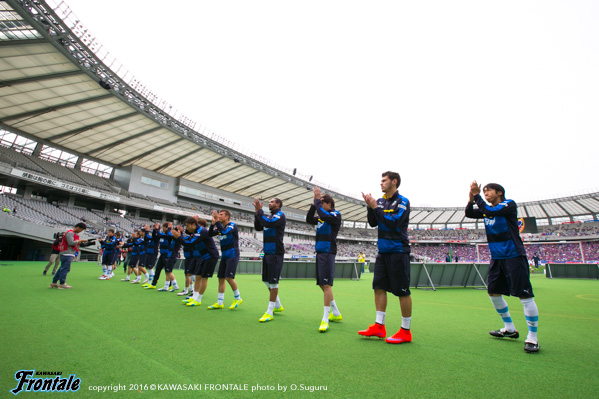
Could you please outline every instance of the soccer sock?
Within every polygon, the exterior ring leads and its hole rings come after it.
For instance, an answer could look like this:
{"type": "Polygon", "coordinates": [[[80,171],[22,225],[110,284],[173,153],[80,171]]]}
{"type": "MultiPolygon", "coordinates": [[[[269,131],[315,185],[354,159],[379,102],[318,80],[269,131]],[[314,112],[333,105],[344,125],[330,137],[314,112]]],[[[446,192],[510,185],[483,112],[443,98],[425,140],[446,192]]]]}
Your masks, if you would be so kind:
{"type": "Polygon", "coordinates": [[[376,321],[374,321],[378,324],[384,325],[385,323],[385,318],[386,312],[376,311],[376,321]]]}
{"type": "Polygon", "coordinates": [[[278,295],[277,294],[276,301],[274,303],[276,308],[280,308],[282,306],[278,295]]]}
{"type": "Polygon", "coordinates": [[[497,312],[502,318],[506,330],[511,332],[516,331],[516,329],[513,323],[510,315],[508,310],[508,306],[506,302],[502,296],[490,296],[491,301],[493,304],[497,312]]]}
{"type": "Polygon", "coordinates": [[[402,319],[401,328],[406,330],[410,330],[411,321],[411,317],[402,317],[402,319]]]}
{"type": "Polygon", "coordinates": [[[169,289],[169,287],[170,281],[166,281],[165,284],[164,289],[169,289]]]}
{"type": "Polygon", "coordinates": [[[324,310],[323,317],[322,321],[328,322],[328,319],[331,308],[330,306],[324,306],[324,310]]]}
{"type": "Polygon", "coordinates": [[[153,270],[150,270],[148,274],[149,274],[149,280],[153,282],[153,281],[155,274],[153,270]]]}
{"type": "Polygon", "coordinates": [[[204,294],[199,294],[199,293],[198,291],[198,295],[196,300],[199,302],[201,302],[203,295],[204,294]]]}
{"type": "Polygon", "coordinates": [[[273,302],[269,301],[268,308],[266,313],[270,314],[271,316],[273,315],[273,311],[275,306],[275,302],[273,302]]]}
{"type": "Polygon", "coordinates": [[[171,281],[171,283],[173,287],[178,288],[178,287],[176,279],[175,279],[171,281]]]}
{"type": "Polygon", "coordinates": [[[200,292],[194,291],[193,292],[192,299],[198,301],[199,293],[200,292]]]}
{"type": "Polygon", "coordinates": [[[537,337],[538,315],[538,309],[533,297],[520,300],[523,306],[523,308],[528,327],[528,333],[526,341],[538,342],[537,337]]]}
{"type": "Polygon", "coordinates": [[[238,289],[233,292],[234,296],[235,299],[237,300],[241,299],[240,296],[239,289],[238,289]]]}
{"type": "Polygon", "coordinates": [[[218,293],[218,303],[219,305],[223,305],[224,299],[224,295],[226,294],[222,293],[218,293]]]}
{"type": "Polygon", "coordinates": [[[102,275],[105,276],[107,275],[107,270],[106,266],[103,265],[102,268],[103,272],[102,275]]]}
{"type": "Polygon", "coordinates": [[[148,279],[149,279],[149,274],[147,273],[145,273],[145,278],[148,279]]]}
{"type": "Polygon", "coordinates": [[[334,316],[338,316],[340,315],[340,311],[338,309],[336,305],[335,300],[332,300],[330,304],[330,307],[332,312],[334,316]]]}

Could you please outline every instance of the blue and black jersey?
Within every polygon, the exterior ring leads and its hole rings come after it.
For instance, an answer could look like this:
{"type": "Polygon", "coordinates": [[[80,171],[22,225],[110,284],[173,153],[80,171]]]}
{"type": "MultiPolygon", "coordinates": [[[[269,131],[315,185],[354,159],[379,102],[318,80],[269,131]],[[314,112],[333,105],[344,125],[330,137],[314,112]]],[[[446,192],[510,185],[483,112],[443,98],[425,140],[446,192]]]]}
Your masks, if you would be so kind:
{"type": "Polygon", "coordinates": [[[496,206],[493,207],[485,202],[479,194],[474,197],[474,203],[469,202],[466,208],[465,213],[466,217],[477,219],[484,218],[485,226],[489,248],[492,259],[505,259],[514,258],[520,256],[526,256],[526,252],[522,241],[520,237],[517,219],[517,204],[512,200],[504,200],[496,206]],[[475,203],[478,209],[473,208],[475,203]]]}
{"type": "Polygon", "coordinates": [[[184,254],[187,259],[189,257],[194,258],[200,258],[204,260],[213,259],[219,259],[219,253],[213,239],[209,235],[208,229],[198,226],[197,232],[187,232],[179,237],[179,241],[182,243],[184,250],[184,254]]]}
{"type": "Polygon", "coordinates": [[[160,243],[160,239],[158,235],[160,230],[158,229],[154,229],[150,231],[146,231],[145,237],[146,235],[147,239],[147,247],[146,252],[151,255],[153,254],[157,254],[159,250],[160,243]]]}
{"type": "Polygon", "coordinates": [[[327,253],[336,254],[337,251],[336,240],[341,224],[341,215],[338,211],[332,210],[328,212],[322,208],[322,201],[318,198],[314,198],[314,204],[311,205],[306,217],[306,222],[317,226],[316,237],[316,242],[315,249],[317,253],[327,253]],[[314,216],[316,212],[319,216],[314,216]]]}
{"type": "Polygon", "coordinates": [[[102,241],[101,242],[101,247],[104,251],[104,254],[112,254],[116,252],[119,241],[115,238],[117,237],[111,236],[113,237],[106,237],[106,239],[102,241]]]}
{"type": "Polygon", "coordinates": [[[159,242],[159,247],[160,255],[163,255],[167,257],[171,257],[171,253],[175,246],[175,241],[170,228],[166,231],[157,231],[157,235],[159,242]]]}
{"type": "Polygon", "coordinates": [[[378,247],[379,253],[410,253],[409,241],[407,231],[409,222],[410,206],[409,199],[400,195],[397,190],[389,199],[386,195],[377,200],[377,208],[372,209],[368,206],[367,215],[368,222],[371,227],[378,227],[378,247]]]}
{"type": "Polygon", "coordinates": [[[222,254],[222,259],[227,259],[240,257],[238,229],[235,223],[230,222],[224,227],[218,220],[215,224],[210,226],[209,235],[214,236],[218,235],[222,254]]]}
{"type": "Polygon", "coordinates": [[[263,231],[263,241],[264,245],[263,250],[265,254],[284,254],[285,250],[283,242],[286,219],[285,214],[280,210],[275,210],[269,217],[265,216],[263,211],[261,208],[255,215],[254,227],[258,231],[263,231]]]}
{"type": "Polygon", "coordinates": [[[145,254],[144,237],[139,237],[137,238],[132,240],[132,242],[124,244],[123,248],[131,247],[131,255],[134,256],[141,255],[145,254]]]}

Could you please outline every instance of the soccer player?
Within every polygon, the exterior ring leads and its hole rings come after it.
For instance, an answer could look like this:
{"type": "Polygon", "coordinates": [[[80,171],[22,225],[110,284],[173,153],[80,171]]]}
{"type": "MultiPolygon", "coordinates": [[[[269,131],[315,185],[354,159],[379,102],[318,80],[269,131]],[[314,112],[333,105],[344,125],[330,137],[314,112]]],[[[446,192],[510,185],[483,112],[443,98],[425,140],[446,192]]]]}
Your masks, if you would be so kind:
{"type": "Polygon", "coordinates": [[[505,190],[501,185],[494,183],[487,184],[483,189],[485,200],[482,199],[480,186],[475,180],[470,185],[469,202],[465,211],[466,218],[484,219],[489,249],[491,253],[491,258],[488,277],[488,294],[493,305],[504,322],[504,328],[490,333],[493,337],[518,339],[519,335],[509,313],[507,304],[502,295],[518,296],[523,306],[525,318],[528,326],[528,333],[525,343],[524,350],[529,353],[539,352],[539,345],[537,337],[538,311],[530,281],[530,273],[525,249],[519,234],[519,230],[517,222],[517,204],[512,200],[505,198],[505,190]]]}
{"type": "Polygon", "coordinates": [[[147,253],[146,266],[148,273],[149,279],[141,285],[145,288],[149,283],[149,281],[153,281],[154,275],[154,268],[158,254],[159,250],[159,243],[160,245],[158,234],[160,227],[160,223],[156,222],[151,230],[148,225],[143,226],[146,231],[147,244],[146,255],[147,253]]]}
{"type": "Polygon", "coordinates": [[[109,229],[106,236],[105,240],[100,240],[99,242],[103,251],[101,263],[103,274],[97,279],[104,280],[108,280],[111,278],[112,270],[112,266],[115,261],[114,259],[118,250],[117,246],[119,243],[114,235],[114,229],[109,229]]]}
{"type": "Polygon", "coordinates": [[[324,296],[324,310],[323,317],[318,330],[322,333],[326,332],[329,327],[329,321],[341,321],[342,317],[336,305],[333,295],[332,289],[334,277],[335,261],[337,246],[335,241],[341,225],[341,214],[334,209],[335,203],[332,197],[328,194],[322,195],[319,187],[314,187],[314,199],[308,211],[306,218],[307,224],[317,225],[316,236],[316,284],[322,289],[324,296]],[[316,212],[319,216],[314,216],[316,212]]]}
{"type": "Polygon", "coordinates": [[[139,262],[139,257],[140,243],[144,241],[142,236],[141,238],[139,230],[132,233],[131,240],[126,243],[122,244],[122,248],[131,248],[131,255],[128,266],[127,274],[126,278],[120,280],[123,282],[131,282],[133,284],[140,282],[140,276],[138,271],[137,266],[139,262]],[[130,281],[130,276],[132,272],[137,276],[134,281],[130,281]]]}
{"type": "Polygon", "coordinates": [[[255,207],[255,215],[254,226],[257,231],[263,231],[263,249],[264,255],[262,263],[262,280],[269,290],[269,302],[267,310],[263,316],[259,319],[259,322],[267,322],[273,320],[273,316],[274,312],[282,312],[284,309],[280,302],[278,294],[278,286],[283,264],[285,250],[283,242],[286,220],[285,214],[281,210],[282,206],[282,202],[279,198],[274,198],[269,201],[270,216],[264,215],[263,204],[258,198],[255,198],[253,203],[255,207]]]}
{"type": "MultiPolygon", "coordinates": [[[[154,230],[153,235],[158,238],[159,244],[159,255],[153,280],[144,287],[146,289],[155,289],[162,271],[167,265],[171,249],[174,247],[174,238],[171,233],[172,229],[172,222],[165,222],[162,226],[162,230],[154,230]]],[[[169,280],[168,279],[166,287],[168,287],[169,280]]]]}
{"type": "Polygon", "coordinates": [[[66,284],[66,279],[67,275],[70,271],[71,264],[74,259],[79,253],[79,245],[88,242],[88,240],[80,239],[78,234],[82,232],[86,229],[85,223],[77,223],[74,228],[67,231],[64,235],[59,246],[60,254],[60,259],[61,265],[51,281],[50,288],[66,289],[70,289],[73,287],[66,284]]]}
{"type": "Polygon", "coordinates": [[[177,230],[180,234],[183,230],[182,226],[178,226],[174,227],[171,231],[167,233],[171,238],[169,245],[169,249],[168,256],[164,265],[165,277],[165,286],[157,291],[162,292],[174,292],[180,289],[172,271],[175,264],[178,258],[179,254],[182,244],[176,240],[172,234],[172,230],[177,230]]]}
{"type": "Polygon", "coordinates": [[[212,213],[212,222],[209,232],[210,237],[218,235],[222,254],[217,276],[219,280],[218,291],[218,298],[216,303],[206,309],[214,310],[223,308],[225,289],[225,280],[233,290],[234,300],[228,309],[232,310],[236,309],[243,301],[240,296],[238,286],[234,278],[240,258],[238,229],[236,224],[230,221],[231,212],[227,210],[220,210],[218,213],[215,209],[212,213]]]}
{"type": "Polygon", "coordinates": [[[184,290],[177,295],[180,296],[192,295],[193,289],[191,285],[193,284],[192,277],[194,273],[198,260],[201,260],[194,252],[195,245],[189,243],[185,240],[195,233],[197,229],[197,221],[194,216],[185,220],[185,231],[180,233],[178,229],[173,229],[171,232],[175,240],[179,241],[183,248],[184,260],[185,286],[184,290]]]}
{"type": "MultiPolygon", "coordinates": [[[[191,255],[196,258],[195,270],[193,272],[196,277],[192,296],[185,299],[183,303],[188,306],[200,306],[203,295],[207,287],[208,278],[212,277],[219,258],[219,253],[213,239],[209,235],[209,231],[207,228],[207,223],[205,219],[197,218],[188,218],[185,222],[187,235],[183,235],[184,246],[192,246],[191,255]]],[[[177,234],[173,231],[173,235],[177,234]]]]}
{"type": "Polygon", "coordinates": [[[401,329],[394,335],[386,338],[386,342],[392,344],[399,344],[413,341],[410,329],[412,312],[412,301],[409,287],[410,279],[410,249],[407,231],[409,221],[410,207],[409,200],[397,192],[401,181],[400,175],[396,172],[387,171],[382,174],[381,189],[384,194],[382,198],[375,200],[371,194],[361,193],[367,206],[367,219],[370,226],[374,227],[378,226],[378,254],[375,261],[373,281],[373,287],[375,298],[376,316],[375,323],[371,325],[365,330],[357,331],[360,335],[368,337],[374,336],[382,338],[386,336],[385,320],[387,303],[387,292],[390,292],[399,298],[402,316],[401,329]]]}

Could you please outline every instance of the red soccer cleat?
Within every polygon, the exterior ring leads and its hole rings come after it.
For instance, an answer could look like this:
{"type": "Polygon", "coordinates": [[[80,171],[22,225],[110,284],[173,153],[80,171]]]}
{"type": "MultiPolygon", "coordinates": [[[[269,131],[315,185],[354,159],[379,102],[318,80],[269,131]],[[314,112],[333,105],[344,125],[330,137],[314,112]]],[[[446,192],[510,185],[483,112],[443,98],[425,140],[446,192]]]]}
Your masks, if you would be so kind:
{"type": "Polygon", "coordinates": [[[370,337],[375,337],[384,338],[386,335],[386,329],[384,325],[378,324],[376,323],[369,326],[368,329],[358,331],[358,334],[363,336],[370,337]]]}
{"type": "Polygon", "coordinates": [[[410,330],[406,330],[402,328],[397,332],[397,333],[392,336],[389,337],[384,340],[388,343],[393,344],[398,344],[410,342],[412,341],[412,336],[410,330]]]}

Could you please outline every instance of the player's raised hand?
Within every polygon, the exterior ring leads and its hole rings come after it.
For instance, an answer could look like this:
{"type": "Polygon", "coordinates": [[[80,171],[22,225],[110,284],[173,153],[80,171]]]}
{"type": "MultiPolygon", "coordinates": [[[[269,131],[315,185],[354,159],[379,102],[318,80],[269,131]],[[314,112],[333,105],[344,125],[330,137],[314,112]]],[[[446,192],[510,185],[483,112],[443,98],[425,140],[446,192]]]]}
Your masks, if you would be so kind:
{"type": "Polygon", "coordinates": [[[481,185],[478,184],[476,180],[475,180],[471,183],[470,190],[470,194],[473,201],[473,197],[479,194],[480,194],[481,189],[481,185]]]}
{"type": "Polygon", "coordinates": [[[255,198],[253,203],[255,208],[256,213],[257,212],[263,208],[263,202],[262,202],[257,198],[255,198]]]}
{"type": "Polygon", "coordinates": [[[313,190],[314,192],[314,199],[320,199],[321,197],[321,191],[319,187],[315,186],[313,190]]]}
{"type": "Polygon", "coordinates": [[[215,224],[218,219],[218,212],[215,210],[213,210],[212,213],[212,224],[215,224]]]}

